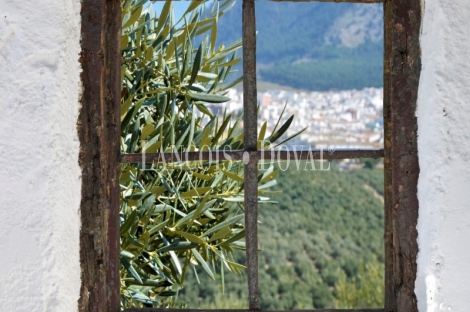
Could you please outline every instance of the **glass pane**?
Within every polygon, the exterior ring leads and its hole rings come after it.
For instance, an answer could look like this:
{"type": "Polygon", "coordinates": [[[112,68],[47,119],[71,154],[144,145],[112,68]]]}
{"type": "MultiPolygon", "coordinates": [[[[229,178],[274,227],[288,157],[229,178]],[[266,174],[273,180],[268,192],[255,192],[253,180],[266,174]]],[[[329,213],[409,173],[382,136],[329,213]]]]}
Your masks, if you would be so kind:
{"type": "Polygon", "coordinates": [[[121,188],[121,267],[122,299],[125,307],[223,308],[244,308],[247,303],[247,285],[245,269],[245,247],[243,194],[242,181],[244,165],[240,162],[218,162],[197,161],[151,165],[144,169],[140,164],[122,164],[120,182],[121,188]]]}
{"type": "MultiPolygon", "coordinates": [[[[230,88],[241,82],[240,73],[235,72],[234,65],[241,63],[242,50],[241,37],[229,41],[218,35],[218,28],[229,21],[225,15],[233,8],[234,1],[217,2],[187,1],[165,1],[149,2],[139,6],[140,1],[127,0],[123,2],[122,68],[121,117],[122,138],[121,147],[123,153],[150,153],[180,151],[223,150],[243,149],[243,124],[237,118],[242,112],[242,98],[230,88]]],[[[237,25],[241,30],[241,19],[231,24],[231,28],[237,25]]]]}
{"type": "Polygon", "coordinates": [[[324,162],[291,161],[275,164],[279,171],[276,178],[277,185],[262,189],[260,196],[268,197],[277,204],[259,205],[259,265],[261,304],[262,309],[278,310],[324,308],[383,308],[384,304],[383,183],[383,166],[381,160],[364,159],[324,162]]]}
{"type": "Polygon", "coordinates": [[[279,118],[282,123],[288,122],[290,117],[294,116],[289,128],[276,142],[305,130],[291,143],[317,149],[319,144],[333,145],[337,148],[383,148],[383,17],[382,4],[323,3],[315,2],[284,2],[256,1],[257,43],[257,74],[258,98],[260,105],[259,130],[266,124],[266,139],[270,141],[280,127],[274,128],[279,118]]]}

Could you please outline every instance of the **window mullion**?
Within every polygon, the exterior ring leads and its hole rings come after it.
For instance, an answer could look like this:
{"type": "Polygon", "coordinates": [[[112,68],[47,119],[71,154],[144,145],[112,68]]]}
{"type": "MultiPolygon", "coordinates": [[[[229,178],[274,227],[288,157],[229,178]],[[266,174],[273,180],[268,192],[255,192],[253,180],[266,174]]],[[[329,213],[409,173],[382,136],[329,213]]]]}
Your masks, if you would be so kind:
{"type": "Polygon", "coordinates": [[[420,0],[401,1],[397,0],[389,0],[384,2],[385,22],[384,40],[385,44],[384,81],[384,134],[385,156],[384,162],[385,186],[384,190],[385,206],[385,311],[418,312],[415,284],[417,272],[417,256],[418,252],[417,235],[417,228],[419,205],[417,194],[417,189],[419,174],[419,160],[417,146],[417,126],[416,108],[421,68],[420,34],[422,13],[422,4],[420,0]]]}
{"type": "Polygon", "coordinates": [[[258,262],[257,207],[258,188],[257,173],[257,157],[250,157],[250,152],[257,150],[257,99],[256,76],[256,46],[255,7],[254,0],[243,0],[242,22],[243,34],[242,32],[243,48],[243,90],[244,94],[243,98],[244,120],[244,148],[245,152],[244,162],[245,166],[244,171],[245,220],[246,238],[246,252],[248,285],[249,295],[249,309],[260,309],[258,269],[258,262]]]}

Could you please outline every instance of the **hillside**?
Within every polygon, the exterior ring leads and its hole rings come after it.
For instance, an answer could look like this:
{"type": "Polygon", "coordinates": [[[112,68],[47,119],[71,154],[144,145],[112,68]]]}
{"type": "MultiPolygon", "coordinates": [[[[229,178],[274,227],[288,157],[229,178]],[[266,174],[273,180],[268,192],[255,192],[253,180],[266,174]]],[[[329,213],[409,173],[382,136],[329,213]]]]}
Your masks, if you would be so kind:
{"type": "MultiPolygon", "coordinates": [[[[383,13],[381,4],[323,3],[303,3],[256,1],[257,30],[257,64],[259,78],[265,81],[302,89],[313,90],[348,89],[370,87],[381,87],[383,83],[383,13]]],[[[233,9],[220,19],[218,34],[220,43],[228,43],[241,37],[241,4],[239,0],[233,9]]]]}
{"type": "MultiPolygon", "coordinates": [[[[337,290],[343,276],[352,277],[357,275],[363,263],[373,263],[378,273],[373,278],[372,290],[368,294],[356,308],[367,307],[372,308],[381,306],[383,290],[383,204],[381,200],[383,193],[383,169],[365,169],[346,171],[339,171],[332,163],[330,171],[299,171],[291,167],[287,171],[279,173],[277,190],[282,190],[282,194],[273,194],[272,198],[279,203],[259,206],[259,255],[261,309],[301,309],[334,307],[338,297],[337,290]]],[[[246,275],[236,276],[227,272],[224,277],[226,282],[225,297],[221,292],[221,275],[216,283],[208,279],[203,272],[199,272],[200,286],[196,283],[192,273],[187,277],[185,288],[181,291],[179,299],[188,302],[188,307],[225,308],[246,308],[247,291],[246,286],[246,275]]],[[[244,259],[244,252],[239,252],[242,263],[244,259]]]]}

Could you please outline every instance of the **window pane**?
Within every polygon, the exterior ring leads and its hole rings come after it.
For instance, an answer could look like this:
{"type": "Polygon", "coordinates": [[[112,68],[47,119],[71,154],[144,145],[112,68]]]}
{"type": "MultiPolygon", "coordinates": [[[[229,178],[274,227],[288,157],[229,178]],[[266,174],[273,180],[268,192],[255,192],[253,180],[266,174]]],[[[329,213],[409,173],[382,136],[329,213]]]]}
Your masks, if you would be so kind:
{"type": "Polygon", "coordinates": [[[147,166],[144,170],[141,164],[123,164],[120,177],[121,193],[121,265],[122,299],[125,307],[141,307],[242,308],[247,306],[246,290],[243,193],[242,183],[243,167],[242,162],[211,162],[203,161],[170,163],[147,166]]]}
{"type": "Polygon", "coordinates": [[[293,160],[274,165],[280,170],[276,177],[277,185],[267,188],[263,188],[261,196],[268,197],[278,204],[259,205],[259,264],[261,308],[266,309],[359,308],[383,308],[384,293],[383,196],[383,170],[381,161],[371,159],[324,162],[301,161],[297,163],[293,160]]]}
{"type": "Polygon", "coordinates": [[[267,133],[273,130],[279,118],[285,122],[294,115],[292,122],[284,137],[293,135],[304,129],[295,142],[314,148],[319,144],[334,145],[338,148],[383,148],[383,19],[382,4],[323,3],[313,2],[298,3],[288,2],[256,1],[258,99],[260,104],[259,129],[266,123],[267,133]],[[285,105],[284,115],[280,117],[285,105]]]}
{"type": "MultiPolygon", "coordinates": [[[[214,150],[230,150],[243,148],[243,123],[236,118],[241,114],[242,98],[230,89],[242,80],[233,66],[241,63],[241,37],[228,41],[217,35],[219,26],[228,22],[225,15],[232,7],[233,1],[224,2],[178,1],[147,3],[139,8],[134,1],[123,1],[122,74],[121,123],[122,133],[121,149],[123,153],[154,153],[158,152],[214,150]],[[229,109],[225,110],[224,102],[232,102],[229,109]]],[[[241,18],[237,25],[241,29],[241,18]]],[[[232,23],[230,27],[235,27],[236,23],[232,23]]]]}

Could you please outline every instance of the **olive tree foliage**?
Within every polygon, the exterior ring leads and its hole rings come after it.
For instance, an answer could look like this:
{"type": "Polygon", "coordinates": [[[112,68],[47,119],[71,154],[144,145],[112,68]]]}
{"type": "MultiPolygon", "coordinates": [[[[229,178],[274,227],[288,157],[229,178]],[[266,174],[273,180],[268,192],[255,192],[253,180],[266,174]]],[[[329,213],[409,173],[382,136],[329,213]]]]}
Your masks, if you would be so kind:
{"type": "MultiPolygon", "coordinates": [[[[215,2],[211,10],[201,1],[189,2],[187,10],[179,20],[174,19],[171,1],[167,1],[157,15],[146,0],[122,0],[122,24],[121,153],[148,153],[243,149],[244,139],[241,125],[242,115],[234,116],[224,113],[222,118],[213,115],[207,105],[230,101],[226,95],[227,89],[242,81],[242,76],[226,82],[232,71],[232,66],[240,62],[241,39],[227,45],[216,46],[218,20],[233,6],[235,1],[215,2]]],[[[222,158],[218,160],[204,161],[181,161],[170,163],[152,164],[130,163],[122,165],[120,181],[120,262],[121,308],[138,307],[180,307],[175,295],[184,286],[186,271],[199,269],[213,279],[220,279],[223,288],[224,274],[239,274],[245,267],[234,260],[233,252],[245,250],[243,164],[222,158]]],[[[261,127],[259,135],[259,148],[267,148],[284,134],[292,121],[292,115],[284,124],[279,123],[270,136],[266,132],[266,123],[261,127]]],[[[270,167],[259,172],[259,203],[270,202],[265,195],[274,184],[277,171],[270,167]]]]}

